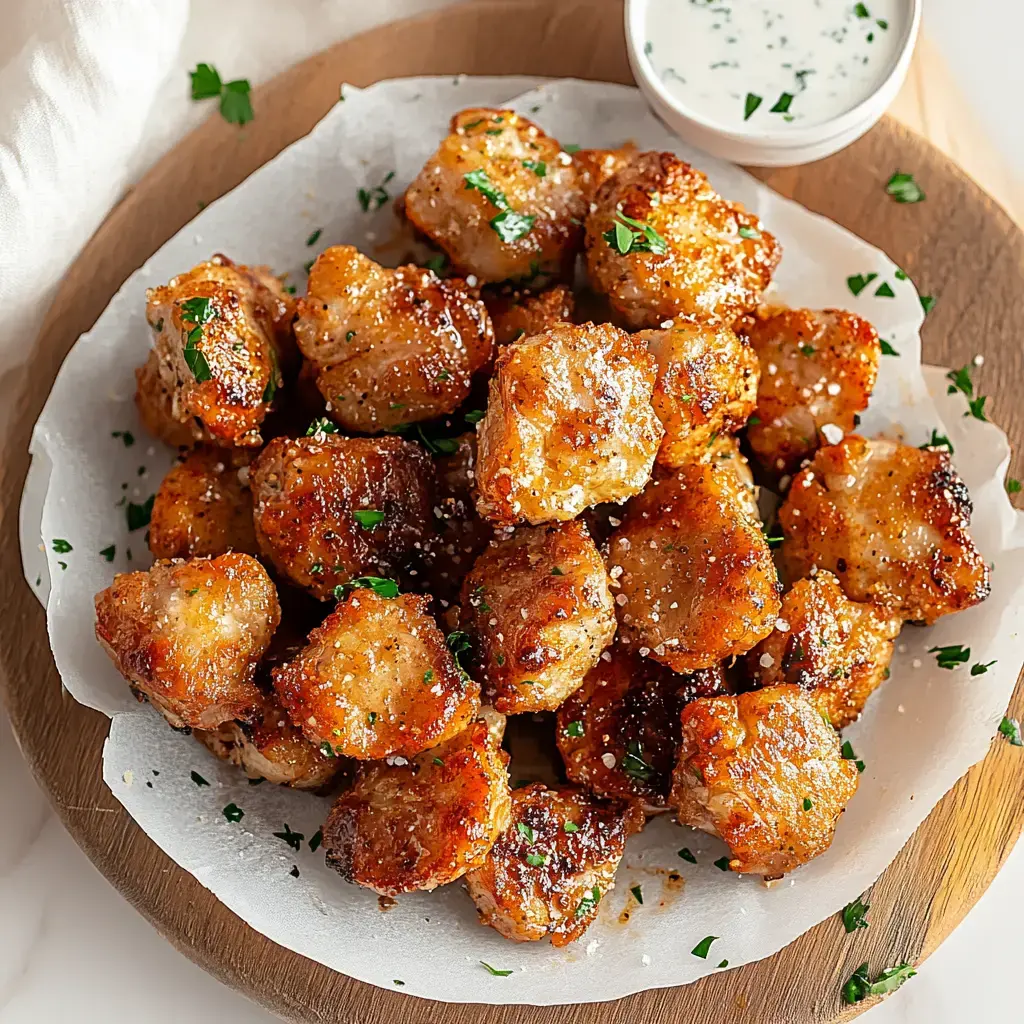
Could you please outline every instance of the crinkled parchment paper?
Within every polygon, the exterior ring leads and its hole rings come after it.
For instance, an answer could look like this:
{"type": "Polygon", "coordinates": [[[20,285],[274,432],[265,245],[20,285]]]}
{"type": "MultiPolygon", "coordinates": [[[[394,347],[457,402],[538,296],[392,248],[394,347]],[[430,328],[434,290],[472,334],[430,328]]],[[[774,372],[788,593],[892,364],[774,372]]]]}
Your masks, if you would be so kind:
{"type": "Polygon", "coordinates": [[[1021,662],[1019,637],[1024,581],[1024,528],[1002,490],[1009,445],[998,427],[966,417],[962,395],[947,396],[943,372],[920,367],[921,307],[913,285],[881,251],[767,189],[742,171],[687,148],[651,115],[637,92],[624,87],[567,81],[545,84],[512,103],[564,143],[611,147],[631,138],[642,148],[671,149],[705,170],[718,190],[754,210],[785,245],[775,296],[790,305],[847,307],[869,318],[900,355],[886,356],[862,430],[895,432],[920,445],[935,427],[949,436],[975,504],[973,534],[994,571],[994,589],[987,603],[928,628],[905,628],[889,680],[868,704],[865,716],[845,733],[868,766],[829,852],[773,887],[713,867],[725,849],[718,841],[660,818],[632,840],[598,921],[579,943],[559,951],[546,944],[512,944],[480,925],[462,885],[404,897],[383,914],[374,894],[343,882],[308,845],[328,810],[323,799],[267,785],[254,786],[134,699],[93,637],[93,597],[116,573],[149,565],[143,531],[127,532],[125,502],[140,504],[155,490],[173,454],[146,436],[133,409],[134,369],[145,357],[150,335],[144,319],[144,290],[221,250],[240,262],[269,264],[303,290],[310,232],[323,228],[317,247],[348,241],[371,253],[395,231],[392,210],[362,212],[356,190],[375,187],[393,170],[389,193],[397,196],[437,145],[452,111],[475,104],[498,104],[536,83],[518,79],[426,79],[388,82],[351,92],[308,135],[195,218],[127,281],[92,329],[70,351],[34,432],[33,470],[25,496],[23,534],[27,577],[46,604],[53,652],[65,686],[76,699],[113,717],[104,753],[104,781],[151,838],[254,928],[284,946],[356,978],[411,993],[451,1001],[552,1003],[597,1001],[698,979],[726,958],[732,967],[767,956],[863,892],[888,864],[943,793],[986,752],[1011,694],[1021,662]],[[969,644],[972,662],[996,662],[985,675],[938,669],[929,646],[969,644]],[[616,920],[635,884],[643,884],[644,902],[623,925],[616,920]],[[879,275],[857,298],[850,295],[848,275],[879,275]],[[707,935],[719,936],[706,961],[689,952],[707,935]],[[221,813],[232,802],[245,813],[236,824],[221,813]],[[480,964],[481,959],[513,974],[494,978],[480,964]],[[51,550],[54,537],[71,542],[67,554],[51,550]],[[684,845],[696,855],[695,867],[676,855],[684,845]],[[666,884],[670,870],[684,875],[682,888],[666,884]],[[882,281],[891,285],[892,299],[873,294],[882,281]],[[299,848],[276,836],[287,824],[299,848]],[[111,562],[100,552],[115,545],[111,562]]]}

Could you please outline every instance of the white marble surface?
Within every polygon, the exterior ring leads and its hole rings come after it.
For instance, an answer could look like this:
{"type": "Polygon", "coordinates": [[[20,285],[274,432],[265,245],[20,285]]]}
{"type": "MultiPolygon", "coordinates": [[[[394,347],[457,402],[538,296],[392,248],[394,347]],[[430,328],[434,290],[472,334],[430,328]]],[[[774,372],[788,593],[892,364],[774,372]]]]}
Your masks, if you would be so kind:
{"type": "MultiPolygon", "coordinates": [[[[169,946],[103,879],[64,831],[28,772],[4,717],[0,711],[0,954],[0,1024],[24,1024],[72,1019],[88,1024],[163,1024],[188,1019],[226,1024],[268,1024],[276,1019],[212,979],[169,946]]],[[[961,926],[905,987],[862,1019],[872,1024],[948,1024],[1024,1020],[1019,998],[1020,923],[1024,906],[1024,844],[961,926]]],[[[235,73],[263,79],[308,53],[369,24],[416,9],[440,5],[441,0],[403,0],[357,5],[348,0],[310,0],[291,8],[274,0],[204,0],[197,2],[181,52],[181,71],[201,60],[222,64],[235,73]]],[[[978,0],[968,7],[959,0],[926,0],[925,29],[939,45],[1004,155],[1024,174],[1024,131],[1019,106],[1024,89],[1024,67],[1016,52],[1024,25],[1024,8],[1015,0],[978,0]],[[999,30],[997,26],[1016,23],[1018,31],[999,30]]],[[[166,82],[160,109],[140,147],[140,169],[200,114],[184,103],[181,80],[166,82]]]]}

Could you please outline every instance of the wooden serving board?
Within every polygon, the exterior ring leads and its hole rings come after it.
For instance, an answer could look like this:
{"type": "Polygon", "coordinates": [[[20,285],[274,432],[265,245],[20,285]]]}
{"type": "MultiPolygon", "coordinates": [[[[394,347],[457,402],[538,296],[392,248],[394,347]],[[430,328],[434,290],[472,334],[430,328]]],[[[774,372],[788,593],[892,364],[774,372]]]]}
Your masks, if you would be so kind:
{"type": "MultiPolygon", "coordinates": [[[[256,120],[241,131],[214,116],[170,152],[111,213],[64,279],[24,373],[0,382],[0,401],[16,410],[4,435],[0,515],[0,685],[25,756],[66,826],[107,878],[180,950],[215,975],[290,1021],[389,1024],[399,1020],[448,1024],[535,1022],[607,1024],[627,1019],[648,1024],[819,1024],[850,1019],[867,1006],[842,1007],[840,985],[863,960],[875,970],[902,961],[921,962],[943,941],[992,880],[1024,825],[1024,776],[1019,749],[997,739],[988,755],[943,799],[871,891],[871,928],[847,937],[836,918],[825,921],[769,959],[674,989],[644,992],[615,1003],[544,1008],[453,1005],[418,1000],[359,983],[281,948],[250,929],[149,841],[104,787],[99,767],[108,721],[64,695],[50,654],[42,610],[21,576],[17,519],[31,429],[62,359],[79,334],[90,327],[124,279],[197,212],[307,131],[338,99],[340,82],[363,85],[389,77],[438,73],[529,74],[630,82],[621,29],[621,0],[483,0],[372,31],[313,57],[254,92],[256,120]]],[[[924,330],[926,361],[956,366],[983,351],[988,359],[979,375],[993,414],[1019,447],[1024,434],[1024,410],[1016,394],[1024,360],[1024,237],[1002,210],[935,147],[887,119],[851,148],[819,164],[761,173],[770,186],[840,223],[889,253],[937,303],[924,330]],[[912,170],[929,196],[924,204],[900,206],[884,197],[884,184],[895,169],[912,170]]],[[[1024,687],[1019,682],[1010,713],[1024,714],[1024,687]]]]}

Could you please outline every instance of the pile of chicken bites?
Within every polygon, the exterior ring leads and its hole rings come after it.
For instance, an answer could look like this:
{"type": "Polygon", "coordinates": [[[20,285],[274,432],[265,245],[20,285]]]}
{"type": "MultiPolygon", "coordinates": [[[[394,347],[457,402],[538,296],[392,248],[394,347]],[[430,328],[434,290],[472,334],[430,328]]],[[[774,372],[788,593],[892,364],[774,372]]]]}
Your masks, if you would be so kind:
{"type": "Polygon", "coordinates": [[[138,372],[138,408],[148,430],[182,452],[155,496],[149,535],[154,567],[120,576],[96,598],[97,636],[135,693],[246,775],[335,797],[322,833],[327,860],[345,879],[389,897],[463,880],[484,922],[511,939],[572,942],[595,920],[630,836],[661,812],[725,840],[730,870],[777,879],[825,850],[858,783],[858,766],[839,737],[884,678],[903,622],[928,623],[986,598],[989,571],[967,532],[972,505],[945,452],[854,433],[874,385],[881,346],[872,325],[847,311],[767,308],[762,300],[782,251],[758,219],[716,193],[703,174],[666,152],[567,150],[512,110],[464,110],[397,205],[410,244],[433,246],[432,266],[384,267],[348,244],[327,248],[310,268],[306,294],[296,300],[271,272],[216,256],[147,294],[153,349],[138,372]],[[503,736],[508,715],[558,746],[557,784],[511,784],[503,736]],[[761,522],[759,487],[782,495],[777,521],[761,522]]]}

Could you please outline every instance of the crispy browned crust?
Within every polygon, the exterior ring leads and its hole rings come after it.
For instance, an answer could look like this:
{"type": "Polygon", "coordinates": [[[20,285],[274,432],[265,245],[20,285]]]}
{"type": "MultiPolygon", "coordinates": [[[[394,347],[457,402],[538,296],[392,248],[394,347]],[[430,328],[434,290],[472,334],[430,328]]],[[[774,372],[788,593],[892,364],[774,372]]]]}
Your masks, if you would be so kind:
{"type": "Polygon", "coordinates": [[[761,377],[757,398],[756,421],[748,427],[747,436],[754,453],[765,468],[777,474],[792,473],[823,444],[820,429],[830,423],[846,433],[854,429],[857,414],[866,408],[876,380],[880,353],[878,334],[870,323],[851,313],[833,309],[819,311],[799,309],[774,311],[757,319],[749,331],[749,339],[760,361],[761,377]]]}
{"type": "Polygon", "coordinates": [[[729,845],[732,871],[778,877],[820,854],[829,847],[839,817],[858,786],[858,772],[854,761],[842,759],[839,736],[798,686],[780,685],[742,694],[694,700],[683,709],[681,743],[669,802],[677,808],[680,821],[720,836],[729,845]]]}
{"type": "Polygon", "coordinates": [[[506,714],[555,709],[578,687],[615,635],[616,623],[607,573],[602,558],[582,522],[517,528],[511,536],[495,541],[482,553],[463,583],[461,605],[463,626],[476,640],[481,681],[487,698],[498,711],[506,714]]]}
{"type": "Polygon", "coordinates": [[[307,295],[299,300],[295,334],[303,354],[317,367],[317,385],[327,402],[332,419],[348,430],[377,433],[454,411],[469,396],[471,376],[491,361],[494,337],[487,312],[476,291],[459,278],[440,279],[430,270],[410,265],[392,269],[380,266],[351,246],[334,246],[320,254],[310,272],[307,295]]]}
{"type": "Polygon", "coordinates": [[[287,577],[323,600],[331,597],[337,585],[363,575],[390,577],[431,530],[434,467],[421,446],[395,437],[349,438],[323,433],[297,439],[279,438],[267,445],[250,469],[256,536],[261,552],[287,577]],[[367,511],[385,513],[381,522],[364,526],[354,513],[367,511]]]}
{"type": "Polygon", "coordinates": [[[532,784],[512,792],[512,811],[510,824],[495,844],[483,865],[466,876],[466,883],[483,922],[514,941],[537,941],[549,935],[553,946],[563,946],[579,938],[599,914],[600,900],[612,888],[614,875],[629,835],[641,829],[645,818],[638,803],[602,802],[573,787],[550,789],[541,784],[532,784]],[[546,858],[543,863],[531,865],[527,856],[546,858]],[[565,832],[567,822],[577,826],[577,831],[565,832]]]}
{"type": "Polygon", "coordinates": [[[322,831],[327,862],[347,880],[390,897],[417,890],[430,890],[462,877],[467,871],[480,866],[509,821],[511,805],[507,768],[508,756],[500,747],[503,724],[476,720],[456,736],[405,763],[363,765],[353,786],[333,805],[322,831]]]}
{"type": "Polygon", "coordinates": [[[417,595],[403,594],[393,599],[383,598],[370,589],[354,589],[309,636],[309,643],[296,658],[272,671],[274,689],[293,721],[314,745],[330,744],[336,753],[367,761],[393,755],[410,757],[459,733],[479,709],[479,685],[461,673],[437,625],[427,612],[427,600],[417,595]]]}
{"type": "Polygon", "coordinates": [[[650,403],[657,367],[643,343],[611,325],[558,325],[549,331],[506,347],[499,355],[490,384],[487,414],[479,426],[478,509],[484,516],[507,526],[525,520],[532,523],[575,518],[586,506],[606,501],[620,501],[639,491],[647,481],[663,431],[650,403]]]}
{"type": "Polygon", "coordinates": [[[838,730],[858,718],[869,696],[887,676],[895,641],[903,619],[873,604],[848,601],[833,574],[820,570],[812,579],[799,580],[784,596],[776,629],[744,657],[744,670],[748,679],[760,687],[786,683],[799,685],[838,730]]]}
{"type": "Polygon", "coordinates": [[[573,291],[567,285],[556,285],[536,294],[514,290],[485,293],[484,298],[494,330],[496,345],[501,346],[544,332],[560,322],[572,322],[575,305],[573,291]]]}
{"type": "Polygon", "coordinates": [[[509,109],[471,108],[453,115],[449,133],[404,194],[405,213],[414,226],[445,251],[457,272],[475,275],[480,282],[498,282],[510,279],[535,281],[538,276],[570,278],[575,257],[582,244],[582,219],[585,203],[578,187],[572,159],[536,125],[509,109]],[[502,193],[514,213],[536,218],[529,232],[515,241],[504,242],[490,223],[501,211],[478,190],[467,188],[466,173],[484,171],[491,185],[502,193]],[[543,175],[526,165],[524,161],[544,164],[543,175]]]}
{"type": "Polygon", "coordinates": [[[576,168],[578,184],[588,205],[595,200],[598,191],[605,182],[620,171],[635,158],[638,152],[634,143],[627,143],[620,148],[607,150],[599,149],[582,149],[573,154],[573,162],[576,168]]]}
{"type": "Polygon", "coordinates": [[[668,153],[646,152],[637,155],[599,188],[586,221],[586,252],[591,285],[608,295],[610,302],[631,328],[658,327],[663,321],[679,316],[730,323],[757,306],[781,257],[781,246],[752,213],[718,195],[701,172],[668,153]],[[613,226],[617,208],[632,219],[649,224],[669,246],[664,254],[640,251],[623,255],[603,237],[613,226]],[[756,233],[754,238],[739,235],[740,227],[756,233]]]}
{"type": "Polygon", "coordinates": [[[778,578],[764,534],[749,514],[749,496],[741,496],[735,472],[717,463],[690,464],[674,474],[653,480],[641,495],[629,501],[623,523],[608,540],[608,564],[612,581],[619,586],[616,601],[620,623],[639,650],[679,672],[692,672],[745,652],[771,631],[780,606],[778,578]]]}
{"type": "Polygon", "coordinates": [[[788,579],[799,579],[823,568],[835,574],[848,597],[855,601],[872,601],[906,619],[932,623],[943,615],[970,607],[987,598],[990,589],[989,570],[967,531],[972,508],[968,490],[953,468],[949,453],[933,449],[924,450],[883,439],[869,440],[850,434],[837,445],[819,449],[811,464],[794,478],[779,517],[783,532],[782,567],[788,579]]]}
{"type": "Polygon", "coordinates": [[[96,596],[96,636],[134,691],[147,697],[174,727],[212,729],[229,720],[249,718],[261,704],[261,693],[253,681],[258,664],[281,618],[275,587],[260,563],[247,554],[231,553],[208,559],[157,562],[149,571],[117,575],[112,585],[96,596]]]}

